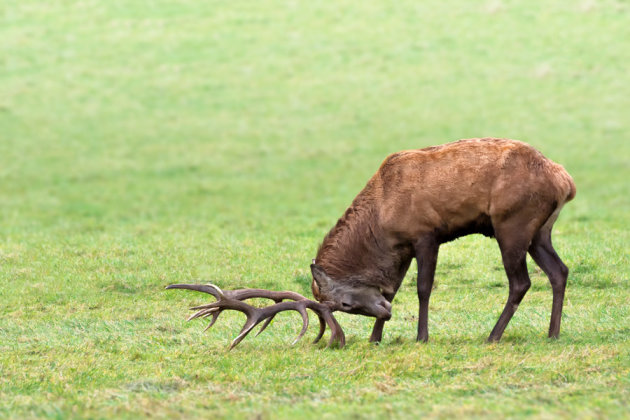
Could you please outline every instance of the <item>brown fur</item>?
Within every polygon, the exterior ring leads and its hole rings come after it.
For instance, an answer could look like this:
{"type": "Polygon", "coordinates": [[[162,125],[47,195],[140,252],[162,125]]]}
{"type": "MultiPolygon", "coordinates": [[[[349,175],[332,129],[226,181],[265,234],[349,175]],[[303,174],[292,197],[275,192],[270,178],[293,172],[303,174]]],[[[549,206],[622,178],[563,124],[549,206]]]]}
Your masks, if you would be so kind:
{"type": "MultiPolygon", "coordinates": [[[[539,152],[523,142],[505,139],[484,138],[464,140],[423,149],[398,152],[387,157],[378,170],[324,239],[318,251],[315,263],[323,269],[334,282],[352,287],[378,287],[384,296],[393,298],[413,258],[420,260],[419,253],[431,243],[437,260],[437,248],[440,244],[468,234],[477,233],[497,237],[504,257],[504,265],[513,253],[516,260],[522,258],[544,225],[550,230],[560,208],[575,196],[576,190],[572,179],[563,167],[546,158],[539,152]]],[[[326,295],[314,280],[313,292],[318,301],[334,299],[326,295]]]]}

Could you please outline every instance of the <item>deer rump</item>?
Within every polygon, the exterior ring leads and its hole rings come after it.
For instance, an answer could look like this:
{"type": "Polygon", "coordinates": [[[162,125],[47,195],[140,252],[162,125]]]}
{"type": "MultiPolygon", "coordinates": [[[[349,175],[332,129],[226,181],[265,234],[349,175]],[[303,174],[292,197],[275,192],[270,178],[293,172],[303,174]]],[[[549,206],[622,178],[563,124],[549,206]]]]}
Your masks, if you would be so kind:
{"type": "Polygon", "coordinates": [[[188,319],[211,316],[210,328],[224,309],[244,312],[248,320],[230,348],[238,344],[255,326],[264,321],[261,333],[279,311],[294,310],[302,314],[303,326],[298,339],[305,334],[308,324],[307,308],[314,311],[320,320],[320,330],[315,342],[321,339],[328,324],[332,331],[329,345],[335,341],[344,346],[345,334],[332,314],[335,310],[377,318],[369,341],[381,342],[384,324],[391,316],[391,303],[414,257],[418,264],[417,290],[419,302],[418,341],[428,340],[428,308],[440,244],[475,232],[497,239],[509,284],[508,300],[488,340],[497,342],[530,286],[526,263],[527,252],[550,279],[553,297],[549,336],[558,337],[568,270],[552,247],[551,230],[563,205],[575,196],[576,190],[572,179],[563,167],[546,158],[531,146],[519,141],[504,139],[485,138],[463,140],[438,146],[399,152],[389,156],[324,239],[311,266],[314,301],[293,292],[275,292],[258,289],[223,291],[214,285],[180,284],[166,287],[194,290],[214,295],[218,300],[213,303],[192,308],[198,311],[188,319]],[[251,298],[269,298],[277,303],[258,309],[244,302],[251,298]]]}

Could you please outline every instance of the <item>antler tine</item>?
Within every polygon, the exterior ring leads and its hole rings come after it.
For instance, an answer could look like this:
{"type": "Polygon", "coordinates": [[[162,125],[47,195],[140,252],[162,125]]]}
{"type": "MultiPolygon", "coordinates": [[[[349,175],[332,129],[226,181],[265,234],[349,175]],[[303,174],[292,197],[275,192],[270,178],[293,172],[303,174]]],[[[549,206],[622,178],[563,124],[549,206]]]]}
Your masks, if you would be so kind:
{"type": "Polygon", "coordinates": [[[332,310],[327,306],[318,302],[307,300],[307,307],[316,312],[320,318],[320,331],[315,341],[318,342],[321,338],[325,330],[325,323],[331,328],[331,335],[327,347],[330,347],[335,341],[339,342],[340,349],[345,346],[345,335],[341,327],[333,315],[332,310]]]}
{"type": "Polygon", "coordinates": [[[339,342],[339,347],[342,348],[345,346],[345,335],[341,327],[336,320],[330,312],[329,316],[330,318],[331,336],[327,345],[329,348],[335,341],[339,342]]]}
{"type": "Polygon", "coordinates": [[[318,342],[322,338],[327,325],[332,329],[328,347],[337,340],[342,348],[345,343],[345,337],[342,329],[335,319],[329,306],[308,299],[297,293],[288,291],[280,292],[257,289],[242,289],[222,291],[219,287],[212,284],[201,285],[197,284],[176,284],[165,287],[169,289],[187,289],[211,294],[216,298],[217,302],[192,307],[196,312],[187,319],[191,320],[196,318],[213,316],[205,331],[213,326],[222,312],[227,309],[231,309],[244,313],[247,319],[238,335],[232,342],[229,348],[230,350],[239,344],[252,330],[258,324],[265,321],[257,335],[266,329],[277,313],[288,310],[293,310],[299,312],[303,322],[302,329],[292,345],[298,342],[306,333],[309,323],[309,318],[306,309],[311,309],[317,314],[320,322],[320,327],[318,335],[314,342],[318,342]],[[254,307],[242,301],[251,298],[266,298],[276,301],[274,305],[261,308],[254,307]],[[293,300],[289,302],[282,301],[285,299],[293,300]]]}
{"type": "Polygon", "coordinates": [[[256,336],[260,335],[269,325],[271,322],[275,317],[275,315],[268,318],[260,329],[255,335],[256,336]]]}
{"type": "Polygon", "coordinates": [[[302,316],[303,320],[303,326],[301,331],[294,341],[293,340],[292,345],[294,345],[303,337],[306,332],[308,328],[309,322],[309,318],[305,307],[300,307],[299,311],[302,316]]]}
{"type": "Polygon", "coordinates": [[[318,314],[318,316],[320,327],[317,337],[314,339],[313,344],[315,344],[319,342],[323,336],[325,332],[326,328],[326,323],[324,319],[321,315],[318,314]]]}
{"type": "Polygon", "coordinates": [[[223,292],[218,286],[213,284],[209,283],[207,284],[175,284],[167,286],[166,289],[185,289],[197,291],[207,293],[212,295],[219,300],[226,297],[223,292]]]}
{"type": "Polygon", "coordinates": [[[202,309],[193,314],[187,318],[187,321],[200,317],[208,316],[214,312],[219,311],[220,308],[212,307],[213,308],[206,309],[202,309]]]}
{"type": "Polygon", "coordinates": [[[232,342],[229,348],[229,350],[231,350],[242,341],[253,328],[262,320],[258,320],[248,317],[248,318],[245,324],[242,328],[240,333],[239,334],[232,342]]]}
{"type": "Polygon", "coordinates": [[[219,316],[222,311],[217,311],[212,313],[212,318],[208,325],[206,327],[202,332],[204,332],[211,328],[215,323],[219,316]]]}
{"type": "MultiPolygon", "coordinates": [[[[255,336],[257,336],[261,334],[269,325],[273,320],[275,317],[275,315],[272,315],[272,316],[268,318],[260,329],[256,334],[255,336]]],[[[277,300],[274,302],[279,303],[283,300],[277,300]]]]}

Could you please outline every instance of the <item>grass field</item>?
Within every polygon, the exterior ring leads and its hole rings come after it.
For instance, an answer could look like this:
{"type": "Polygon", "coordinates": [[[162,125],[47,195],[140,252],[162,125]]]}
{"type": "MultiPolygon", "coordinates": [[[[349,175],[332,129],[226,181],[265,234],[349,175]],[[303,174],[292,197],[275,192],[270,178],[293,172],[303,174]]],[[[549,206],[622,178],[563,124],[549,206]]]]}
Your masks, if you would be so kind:
{"type": "Polygon", "coordinates": [[[630,6],[626,1],[531,2],[401,1],[396,2],[208,1],[6,1],[0,7],[0,418],[129,418],[143,416],[178,418],[380,418],[445,417],[630,418],[630,71],[630,6]],[[311,297],[309,264],[321,240],[388,153],[480,136],[511,137],[529,142],[573,174],[578,197],[564,208],[554,231],[554,246],[571,270],[560,340],[546,339],[552,294],[546,276],[529,262],[533,285],[498,345],[484,343],[507,298],[507,283],[495,242],[476,235],[442,246],[429,316],[430,342],[415,344],[417,305],[414,262],[394,303],[394,313],[379,347],[368,344],[372,319],[339,314],[348,342],[343,350],[309,344],[317,333],[316,319],[303,342],[289,346],[301,323],[296,313],[282,314],[260,337],[249,337],[230,353],[226,349],[245,319],[239,314],[224,314],[212,330],[202,335],[203,322],[184,323],[188,306],[211,301],[210,297],[162,288],[174,282],[213,281],[224,288],[256,287],[293,290],[311,297]]]}

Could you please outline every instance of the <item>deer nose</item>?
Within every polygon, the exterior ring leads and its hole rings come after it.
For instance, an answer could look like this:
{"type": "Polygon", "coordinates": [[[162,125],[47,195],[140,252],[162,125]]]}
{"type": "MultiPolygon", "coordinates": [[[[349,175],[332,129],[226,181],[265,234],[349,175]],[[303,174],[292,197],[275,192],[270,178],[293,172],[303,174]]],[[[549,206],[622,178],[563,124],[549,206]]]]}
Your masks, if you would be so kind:
{"type": "Polygon", "coordinates": [[[384,299],[378,302],[378,306],[380,306],[384,310],[382,315],[378,317],[383,319],[388,320],[391,318],[391,310],[392,306],[390,302],[384,299]]]}
{"type": "Polygon", "coordinates": [[[390,302],[386,300],[382,300],[384,301],[379,302],[379,305],[384,307],[387,311],[391,312],[391,310],[392,306],[390,302]]]}

